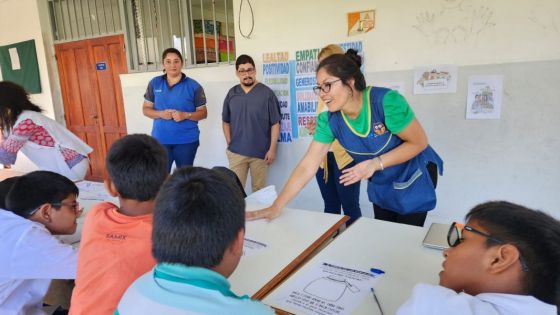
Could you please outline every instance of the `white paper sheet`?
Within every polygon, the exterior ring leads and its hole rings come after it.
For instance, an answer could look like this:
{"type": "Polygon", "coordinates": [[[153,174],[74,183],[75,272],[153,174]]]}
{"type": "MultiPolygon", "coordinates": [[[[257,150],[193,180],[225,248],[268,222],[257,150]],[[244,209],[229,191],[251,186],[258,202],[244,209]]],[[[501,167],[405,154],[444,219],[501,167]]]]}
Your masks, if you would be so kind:
{"type": "Polygon", "coordinates": [[[469,77],[466,111],[466,119],[500,119],[503,89],[503,75],[485,75],[483,76],[473,76],[469,77]]]}
{"type": "Polygon", "coordinates": [[[17,70],[21,69],[21,66],[18,51],[17,53],[17,48],[13,47],[15,48],[12,48],[8,49],[11,61],[12,70],[17,70]]]}
{"type": "Polygon", "coordinates": [[[84,180],[76,183],[78,187],[79,191],[79,198],[85,200],[110,201],[114,199],[106,190],[103,183],[88,181],[84,180]]]}
{"type": "Polygon", "coordinates": [[[414,94],[431,94],[452,93],[456,93],[457,89],[458,69],[457,65],[432,65],[434,66],[415,67],[414,80],[413,84],[414,88],[413,90],[414,94]]]}
{"type": "Polygon", "coordinates": [[[300,275],[292,282],[290,286],[286,286],[279,294],[277,299],[279,308],[291,311],[296,310],[296,314],[331,315],[335,314],[340,315],[350,314],[361,302],[365,298],[370,298],[371,294],[371,289],[374,285],[377,276],[366,270],[359,270],[352,267],[344,266],[339,264],[323,262],[313,266],[304,273],[300,275]]]}
{"type": "Polygon", "coordinates": [[[246,257],[250,256],[262,250],[269,248],[269,245],[263,242],[246,238],[244,239],[243,250],[243,256],[246,257]]]}

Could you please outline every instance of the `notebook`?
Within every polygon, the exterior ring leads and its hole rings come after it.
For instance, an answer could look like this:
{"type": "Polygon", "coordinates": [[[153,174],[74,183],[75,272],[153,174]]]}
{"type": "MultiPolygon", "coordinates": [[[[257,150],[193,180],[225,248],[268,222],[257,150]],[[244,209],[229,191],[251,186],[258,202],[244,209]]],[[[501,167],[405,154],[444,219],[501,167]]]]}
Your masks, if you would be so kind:
{"type": "Polygon", "coordinates": [[[447,236],[450,226],[449,224],[432,223],[422,243],[425,247],[443,250],[449,248],[447,240],[447,236]]]}

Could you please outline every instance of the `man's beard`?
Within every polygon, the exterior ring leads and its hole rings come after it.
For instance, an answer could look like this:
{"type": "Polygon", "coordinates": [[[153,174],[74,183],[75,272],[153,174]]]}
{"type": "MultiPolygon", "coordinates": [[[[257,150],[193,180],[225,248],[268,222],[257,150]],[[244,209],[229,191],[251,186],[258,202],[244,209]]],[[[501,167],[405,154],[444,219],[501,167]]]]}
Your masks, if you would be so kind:
{"type": "Polygon", "coordinates": [[[252,86],[255,82],[255,80],[253,79],[246,79],[248,80],[243,80],[242,83],[243,85],[248,87],[252,86]]]}

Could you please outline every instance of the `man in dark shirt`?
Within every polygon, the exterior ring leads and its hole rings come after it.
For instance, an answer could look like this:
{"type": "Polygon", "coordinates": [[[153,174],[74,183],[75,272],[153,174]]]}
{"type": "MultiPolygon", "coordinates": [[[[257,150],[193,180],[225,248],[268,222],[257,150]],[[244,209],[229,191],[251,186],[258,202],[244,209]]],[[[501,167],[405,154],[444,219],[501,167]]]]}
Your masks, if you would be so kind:
{"type": "Polygon", "coordinates": [[[240,55],[236,61],[236,74],[241,83],[230,89],[224,101],[222,116],[224,133],[228,146],[227,155],[231,169],[235,172],[243,185],[245,185],[249,169],[251,173],[252,190],[254,192],[266,186],[266,177],[268,165],[272,164],[276,156],[277,142],[279,134],[280,110],[278,101],[273,91],[265,85],[257,81],[254,61],[249,55],[240,55]]]}

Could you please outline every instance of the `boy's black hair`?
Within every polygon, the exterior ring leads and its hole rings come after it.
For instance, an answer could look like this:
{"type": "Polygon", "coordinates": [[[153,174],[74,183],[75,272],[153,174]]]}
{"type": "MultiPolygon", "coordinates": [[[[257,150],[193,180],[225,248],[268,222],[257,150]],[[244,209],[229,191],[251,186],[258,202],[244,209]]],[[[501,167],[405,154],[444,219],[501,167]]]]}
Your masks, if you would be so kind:
{"type": "MultiPolygon", "coordinates": [[[[560,311],[560,222],[547,214],[505,201],[497,201],[480,204],[467,213],[466,219],[475,222],[486,230],[491,236],[504,242],[516,246],[529,270],[524,273],[523,281],[523,288],[526,294],[531,295],[546,303],[556,305],[560,311]]],[[[487,246],[495,246],[497,243],[487,239],[487,246]]]]}
{"type": "Polygon", "coordinates": [[[235,65],[237,71],[240,65],[244,64],[249,63],[254,67],[255,67],[255,64],[253,58],[248,55],[244,54],[243,54],[239,56],[238,55],[235,65]]]}
{"type": "Polygon", "coordinates": [[[5,199],[8,193],[19,176],[15,176],[17,177],[12,177],[5,179],[4,180],[0,182],[0,209],[6,209],[6,206],[5,199]]]}
{"type": "Polygon", "coordinates": [[[45,203],[60,203],[70,195],[74,195],[78,196],[79,192],[78,188],[71,180],[60,174],[48,171],[34,171],[17,178],[5,198],[6,209],[24,218],[28,218],[30,213],[45,203]]]}
{"type": "Polygon", "coordinates": [[[178,170],[165,182],[156,200],[153,219],[152,250],[153,255],[159,263],[178,263],[183,265],[210,268],[217,266],[222,260],[225,252],[245,225],[245,202],[232,180],[219,174],[215,171],[199,167],[186,167],[178,170]]]}
{"type": "Polygon", "coordinates": [[[152,137],[144,134],[132,134],[124,137],[114,142],[109,151],[106,158],[106,167],[110,178],[122,198],[140,201],[147,201],[155,198],[162,184],[168,176],[167,165],[167,153],[164,147],[156,140],[152,137]]]}
{"type": "Polygon", "coordinates": [[[366,89],[367,85],[363,74],[360,69],[362,62],[361,58],[354,49],[350,49],[344,54],[334,54],[327,57],[320,62],[316,69],[317,73],[320,69],[325,68],[326,72],[331,75],[340,79],[343,84],[350,87],[348,82],[350,79],[354,79],[354,88],[358,91],[362,91],[366,89]]]}

